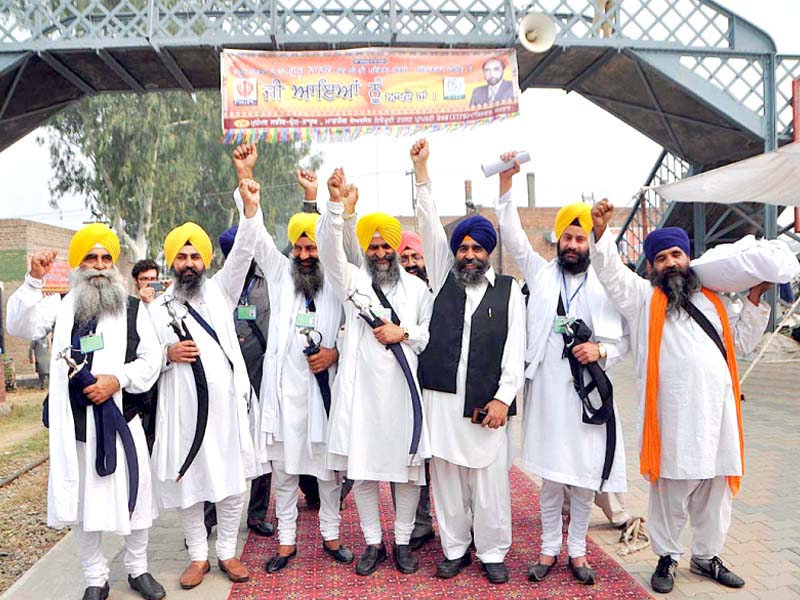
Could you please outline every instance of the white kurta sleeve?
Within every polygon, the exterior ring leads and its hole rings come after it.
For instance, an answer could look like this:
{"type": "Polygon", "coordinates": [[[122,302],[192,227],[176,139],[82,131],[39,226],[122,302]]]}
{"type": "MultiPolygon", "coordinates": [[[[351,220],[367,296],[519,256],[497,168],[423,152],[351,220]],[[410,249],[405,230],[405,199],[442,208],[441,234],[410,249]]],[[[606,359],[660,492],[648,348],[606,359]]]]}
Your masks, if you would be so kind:
{"type": "Polygon", "coordinates": [[[264,227],[263,214],[259,207],[255,215],[249,218],[244,215],[238,188],[234,193],[234,199],[240,212],[239,227],[232,248],[221,269],[214,277],[229,305],[231,311],[235,307],[242,292],[247,273],[254,256],[256,245],[264,227]]]}
{"type": "Polygon", "coordinates": [[[454,261],[445,230],[440,219],[432,197],[432,185],[429,181],[416,184],[417,196],[417,216],[420,227],[426,268],[429,278],[430,286],[435,296],[444,284],[454,261]]]}
{"type": "Polygon", "coordinates": [[[771,309],[768,303],[761,301],[758,306],[754,305],[745,297],[741,311],[737,314],[734,310],[729,299],[725,296],[721,296],[727,312],[736,350],[740,354],[748,354],[755,349],[768,325],[771,309]]]}
{"type": "Polygon", "coordinates": [[[260,234],[256,243],[254,256],[257,264],[270,284],[274,284],[282,275],[288,267],[290,259],[282,254],[278,249],[273,238],[266,228],[262,225],[260,234]]]}
{"type": "Polygon", "coordinates": [[[361,267],[363,260],[363,254],[357,238],[355,226],[358,218],[357,213],[351,218],[343,219],[343,242],[345,254],[348,262],[356,266],[361,267]]]}
{"type": "Polygon", "coordinates": [[[634,320],[651,293],[653,287],[649,281],[639,276],[623,264],[611,232],[607,228],[600,240],[595,240],[593,231],[590,238],[591,263],[609,298],[627,320],[634,320]]]}
{"type": "Polygon", "coordinates": [[[503,248],[512,258],[521,272],[524,279],[531,286],[539,270],[548,264],[546,260],[534,251],[520,221],[518,211],[511,201],[511,193],[510,191],[498,198],[495,209],[501,234],[503,248]]]}
{"type": "Polygon", "coordinates": [[[501,363],[501,372],[499,380],[499,387],[493,397],[508,405],[512,403],[524,381],[524,361],[526,328],[525,309],[524,300],[517,281],[513,281],[509,299],[508,316],[508,331],[503,351],[503,357],[501,363]]]}
{"type": "Polygon", "coordinates": [[[419,294],[417,311],[418,319],[417,324],[409,325],[402,324],[409,330],[409,339],[404,342],[410,345],[413,351],[417,354],[421,354],[427,346],[429,339],[429,325],[432,313],[433,303],[433,296],[426,289],[424,293],[419,294]]]}
{"type": "Polygon", "coordinates": [[[24,282],[10,297],[7,304],[6,328],[9,335],[31,340],[42,338],[53,329],[61,300],[58,294],[43,296],[42,289],[44,284],[43,280],[33,278],[30,274],[26,274],[24,282]]]}
{"type": "Polygon", "coordinates": [[[148,310],[144,304],[140,302],[138,308],[136,325],[139,338],[135,360],[124,364],[121,372],[117,376],[121,388],[133,393],[144,393],[151,389],[156,382],[161,371],[163,351],[159,341],[148,310]]]}
{"type": "Polygon", "coordinates": [[[344,208],[342,204],[337,202],[329,202],[327,210],[318,220],[316,234],[320,260],[323,267],[326,281],[331,284],[337,296],[342,302],[346,301],[348,293],[353,284],[358,267],[348,263],[345,253],[342,237],[343,222],[342,215],[344,208]]]}
{"type": "Polygon", "coordinates": [[[601,337],[596,337],[597,341],[603,343],[607,353],[606,358],[601,361],[602,367],[607,370],[616,364],[622,361],[628,353],[630,349],[630,333],[628,324],[625,319],[622,319],[622,337],[616,340],[607,340],[601,337]]]}

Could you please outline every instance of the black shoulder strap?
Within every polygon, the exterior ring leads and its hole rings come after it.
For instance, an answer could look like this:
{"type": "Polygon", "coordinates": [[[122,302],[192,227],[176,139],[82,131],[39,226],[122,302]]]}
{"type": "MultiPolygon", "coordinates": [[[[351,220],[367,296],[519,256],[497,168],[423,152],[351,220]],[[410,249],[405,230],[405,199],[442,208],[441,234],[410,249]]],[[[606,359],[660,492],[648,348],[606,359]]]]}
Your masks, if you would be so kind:
{"type": "Polygon", "coordinates": [[[400,323],[399,317],[386,296],[381,289],[380,286],[373,282],[372,287],[381,303],[384,308],[390,309],[391,313],[391,320],[395,325],[399,325],[400,323]]]}
{"type": "Polygon", "coordinates": [[[127,334],[125,358],[125,364],[129,363],[135,360],[140,339],[138,332],[137,325],[138,312],[140,303],[139,299],[129,295],[127,306],[127,334]]]}
{"type": "Polygon", "coordinates": [[[700,309],[690,302],[688,302],[686,308],[687,312],[698,324],[715,344],[717,346],[726,362],[727,362],[727,353],[723,342],[718,333],[708,318],[704,315],[700,309]]]}

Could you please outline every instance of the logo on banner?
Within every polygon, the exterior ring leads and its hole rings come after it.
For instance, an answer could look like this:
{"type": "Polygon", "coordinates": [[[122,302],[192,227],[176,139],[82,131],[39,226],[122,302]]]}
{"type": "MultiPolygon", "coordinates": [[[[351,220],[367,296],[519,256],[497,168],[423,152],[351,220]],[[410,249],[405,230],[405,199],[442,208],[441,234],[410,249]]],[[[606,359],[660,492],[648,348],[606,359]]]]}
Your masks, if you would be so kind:
{"type": "Polygon", "coordinates": [[[464,77],[444,77],[443,82],[444,88],[443,92],[445,100],[458,100],[466,98],[466,83],[464,77]]]}
{"type": "Polygon", "coordinates": [[[235,78],[234,83],[233,104],[236,106],[256,106],[258,101],[257,94],[257,78],[235,78]]]}

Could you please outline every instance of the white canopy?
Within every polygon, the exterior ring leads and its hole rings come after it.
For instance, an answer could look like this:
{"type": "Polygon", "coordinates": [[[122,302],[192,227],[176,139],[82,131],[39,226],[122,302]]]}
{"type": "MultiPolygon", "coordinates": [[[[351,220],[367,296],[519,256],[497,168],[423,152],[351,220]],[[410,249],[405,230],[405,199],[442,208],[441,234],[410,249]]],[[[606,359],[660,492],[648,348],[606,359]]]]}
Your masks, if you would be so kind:
{"type": "Polygon", "coordinates": [[[800,206],[800,142],[793,142],[775,151],[759,155],[672,183],[655,187],[655,191],[665,200],[681,202],[707,202],[727,204],[746,202],[753,202],[786,206],[800,206]]]}

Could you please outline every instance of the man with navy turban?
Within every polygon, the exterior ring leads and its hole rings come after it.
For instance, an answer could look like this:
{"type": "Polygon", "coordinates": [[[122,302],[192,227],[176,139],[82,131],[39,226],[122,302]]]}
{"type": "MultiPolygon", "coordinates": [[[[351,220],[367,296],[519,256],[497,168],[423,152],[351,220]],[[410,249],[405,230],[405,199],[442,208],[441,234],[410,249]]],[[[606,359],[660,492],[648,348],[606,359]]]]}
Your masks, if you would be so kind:
{"type": "Polygon", "coordinates": [[[414,144],[410,153],[414,168],[417,191],[417,216],[420,226],[430,285],[435,297],[430,327],[430,341],[420,360],[424,401],[431,439],[431,478],[444,559],[438,566],[437,577],[448,578],[455,576],[471,562],[470,547],[473,543],[484,574],[492,584],[506,583],[510,575],[503,561],[511,543],[511,531],[507,418],[515,413],[514,399],[523,382],[523,359],[525,344],[525,309],[519,286],[513,278],[495,273],[489,262],[489,256],[496,246],[497,238],[493,225],[482,216],[472,215],[459,222],[448,241],[434,204],[427,170],[428,142],[423,138],[414,144]]]}

